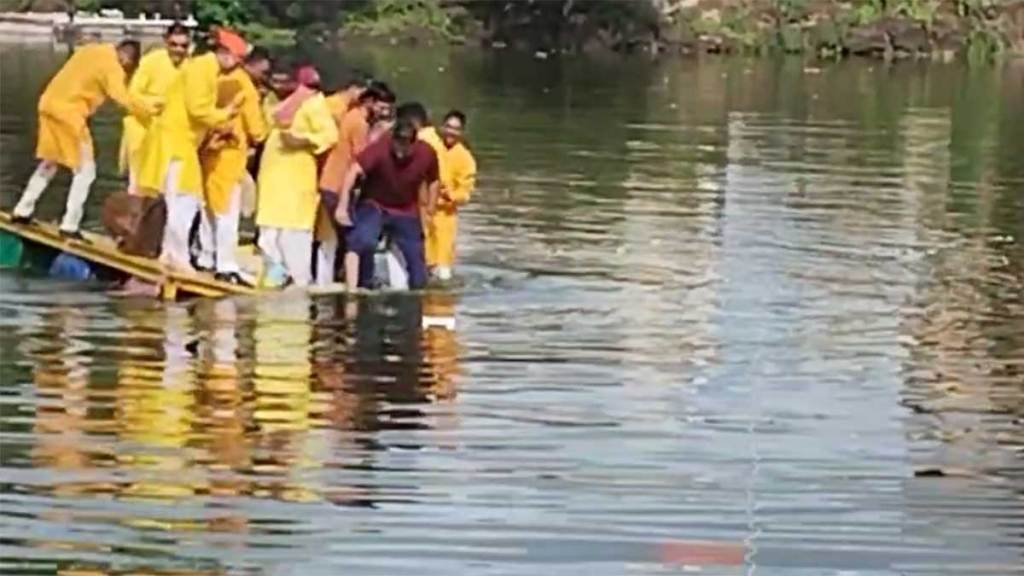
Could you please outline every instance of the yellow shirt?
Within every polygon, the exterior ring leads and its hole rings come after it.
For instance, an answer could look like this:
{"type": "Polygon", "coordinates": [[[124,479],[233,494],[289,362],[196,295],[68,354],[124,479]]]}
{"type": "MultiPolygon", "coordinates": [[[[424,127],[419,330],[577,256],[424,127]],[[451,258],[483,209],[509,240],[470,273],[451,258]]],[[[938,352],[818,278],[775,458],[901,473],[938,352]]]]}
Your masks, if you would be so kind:
{"type": "Polygon", "coordinates": [[[314,148],[290,148],[285,146],[281,139],[282,129],[275,127],[271,131],[264,148],[258,179],[258,199],[256,225],[289,229],[312,230],[319,201],[316,156],[325,152],[334,145],[338,137],[337,127],[323,96],[319,93],[308,98],[298,109],[288,130],[292,135],[310,140],[314,148]]]}
{"type": "Polygon", "coordinates": [[[237,68],[218,79],[218,101],[222,103],[239,102],[239,114],[230,121],[231,133],[224,135],[211,135],[201,151],[200,158],[203,171],[206,200],[211,210],[218,214],[226,214],[229,204],[231,191],[242,177],[246,169],[249,146],[266,138],[268,129],[260,102],[260,96],[248,73],[243,68],[237,68]]]}
{"type": "Polygon", "coordinates": [[[218,82],[220,67],[215,55],[209,53],[188,59],[181,67],[181,72],[166,92],[164,110],[152,122],[139,153],[138,187],[140,191],[150,194],[163,191],[164,181],[169,163],[174,159],[182,162],[178,178],[178,190],[201,199],[203,191],[198,148],[211,128],[226,123],[229,118],[226,110],[217,106],[218,82]]]}
{"type": "MultiPolygon", "coordinates": [[[[166,48],[159,48],[149,52],[141,58],[138,68],[133,75],[128,85],[128,93],[152,105],[162,105],[167,91],[179,74],[180,69],[172,60],[166,48]]],[[[148,118],[142,118],[132,115],[126,115],[123,120],[123,130],[119,158],[119,166],[122,171],[127,169],[136,161],[135,157],[142,144],[146,130],[150,123],[148,118]]]]}
{"type": "Polygon", "coordinates": [[[426,142],[432,147],[437,155],[442,196],[438,201],[438,209],[449,209],[453,211],[459,206],[468,201],[474,189],[477,169],[475,159],[467,147],[460,142],[450,148],[445,145],[434,127],[425,127],[418,132],[417,137],[426,142]]]}
{"type": "Polygon", "coordinates": [[[78,167],[81,145],[92,146],[87,124],[88,118],[109,98],[133,114],[146,118],[152,109],[144,102],[130,94],[125,85],[126,75],[117,55],[116,47],[110,44],[91,44],[77,49],[55,76],[51,79],[39,100],[38,109],[40,118],[37,158],[55,162],[73,169],[78,167]]]}

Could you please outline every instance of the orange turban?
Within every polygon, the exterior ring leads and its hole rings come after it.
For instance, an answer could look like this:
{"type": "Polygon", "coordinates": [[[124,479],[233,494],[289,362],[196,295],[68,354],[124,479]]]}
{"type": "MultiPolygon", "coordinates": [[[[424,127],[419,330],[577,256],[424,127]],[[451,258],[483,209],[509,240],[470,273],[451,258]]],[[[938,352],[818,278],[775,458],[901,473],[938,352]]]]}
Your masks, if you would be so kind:
{"type": "Polygon", "coordinates": [[[248,46],[243,37],[237,33],[227,28],[217,28],[214,34],[214,38],[217,45],[224,48],[237,57],[242,58],[247,54],[248,46]]]}

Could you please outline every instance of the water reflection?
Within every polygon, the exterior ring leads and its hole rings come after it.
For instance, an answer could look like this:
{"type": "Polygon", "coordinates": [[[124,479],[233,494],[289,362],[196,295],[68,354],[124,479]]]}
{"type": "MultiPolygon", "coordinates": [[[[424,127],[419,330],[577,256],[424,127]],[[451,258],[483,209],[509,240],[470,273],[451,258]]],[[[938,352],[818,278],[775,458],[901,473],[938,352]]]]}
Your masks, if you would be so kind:
{"type": "MultiPolygon", "coordinates": [[[[396,73],[399,90],[419,90],[434,110],[459,101],[470,111],[472,143],[487,176],[460,226],[461,280],[451,291],[357,299],[295,295],[168,304],[109,298],[100,286],[70,286],[27,275],[0,274],[0,405],[3,572],[392,574],[523,573],[659,573],[701,569],[712,574],[1012,574],[1024,559],[1021,450],[1024,445],[1024,264],[1021,143],[1021,68],[972,70],[943,66],[875,67],[851,61],[808,73],[800,61],[597,62],[395,50],[365,56],[396,73]]],[[[24,102],[3,82],[2,138],[25,149],[32,127],[10,117],[24,102]]],[[[0,155],[3,205],[18,191],[10,176],[25,155],[0,155]]],[[[106,163],[96,197],[117,185],[106,163]]],[[[98,141],[113,138],[112,124],[98,127],[98,141]]],[[[54,193],[47,211],[59,213],[61,194],[54,193]]]]}

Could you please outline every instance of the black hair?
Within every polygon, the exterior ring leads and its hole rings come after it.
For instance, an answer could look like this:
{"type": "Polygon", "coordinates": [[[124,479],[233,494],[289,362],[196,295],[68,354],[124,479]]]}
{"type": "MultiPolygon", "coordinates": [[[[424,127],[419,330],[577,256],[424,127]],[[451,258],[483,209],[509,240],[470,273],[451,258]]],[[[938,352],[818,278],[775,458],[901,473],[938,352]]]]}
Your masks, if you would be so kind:
{"type": "Polygon", "coordinates": [[[131,62],[135,65],[137,65],[141,56],[141,43],[137,40],[127,39],[117,43],[117,50],[125,52],[129,55],[131,62]]]}
{"type": "Polygon", "coordinates": [[[363,103],[371,99],[381,102],[388,103],[394,103],[396,100],[395,94],[385,82],[373,80],[368,83],[366,88],[361,96],[359,101],[363,103]]]}
{"type": "Polygon", "coordinates": [[[416,128],[411,119],[407,117],[398,117],[392,129],[392,139],[409,142],[415,141],[416,137],[416,128]]]}
{"type": "Polygon", "coordinates": [[[266,61],[271,62],[272,60],[269,50],[262,46],[253,46],[249,53],[246,56],[244,60],[247,63],[253,63],[261,61],[266,61]]]}
{"type": "Polygon", "coordinates": [[[422,126],[429,125],[429,117],[426,109],[420,102],[407,102],[399,106],[396,111],[396,117],[400,119],[405,118],[411,121],[417,122],[422,126]]]}
{"type": "Polygon", "coordinates": [[[350,69],[343,72],[333,85],[339,90],[342,90],[354,87],[365,88],[369,86],[370,82],[369,76],[365,73],[356,69],[350,69]]]}
{"type": "Polygon", "coordinates": [[[452,109],[446,113],[444,117],[444,122],[451,118],[458,119],[461,125],[465,127],[467,123],[467,117],[465,113],[460,110],[456,109],[452,109]]]}
{"type": "Polygon", "coordinates": [[[166,30],[164,35],[165,39],[167,37],[179,35],[185,35],[191,37],[190,30],[182,23],[178,21],[174,21],[166,30]]]}
{"type": "Polygon", "coordinates": [[[286,57],[281,57],[279,58],[273,58],[271,65],[271,74],[284,74],[294,79],[297,68],[294,61],[286,57]]]}

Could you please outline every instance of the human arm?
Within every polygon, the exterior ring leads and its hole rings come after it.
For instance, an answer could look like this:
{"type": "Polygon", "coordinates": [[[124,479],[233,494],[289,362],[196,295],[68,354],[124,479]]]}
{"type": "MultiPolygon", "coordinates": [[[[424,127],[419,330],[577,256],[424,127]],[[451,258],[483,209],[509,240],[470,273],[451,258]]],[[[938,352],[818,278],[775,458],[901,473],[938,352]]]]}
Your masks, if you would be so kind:
{"type": "Polygon", "coordinates": [[[290,128],[282,132],[282,141],[288,148],[304,148],[316,155],[322,154],[332,147],[338,140],[338,129],[335,120],[321,97],[320,99],[310,99],[300,107],[290,128]]]}
{"type": "Polygon", "coordinates": [[[435,214],[438,200],[440,193],[440,182],[436,180],[435,181],[422,183],[419,190],[419,204],[421,208],[421,218],[428,219],[435,214]]]}
{"type": "Polygon", "coordinates": [[[184,86],[186,110],[190,119],[209,130],[225,123],[235,115],[238,106],[234,102],[226,108],[218,108],[216,104],[218,91],[216,74],[205,69],[198,60],[185,64],[181,73],[184,86]]]}
{"type": "Polygon", "coordinates": [[[364,174],[363,169],[358,162],[352,162],[343,179],[340,190],[338,205],[334,215],[335,220],[342,226],[351,226],[352,222],[350,217],[348,208],[350,201],[353,188],[360,177],[364,174]]]}
{"type": "Polygon", "coordinates": [[[130,92],[127,87],[124,69],[116,60],[105,65],[101,71],[101,87],[104,94],[132,115],[144,120],[157,113],[157,107],[148,103],[141,97],[130,92]]]}
{"type": "Polygon", "coordinates": [[[432,217],[435,212],[441,188],[438,159],[436,154],[430,146],[426,146],[431,158],[431,161],[425,173],[419,189],[419,204],[423,212],[423,216],[427,218],[432,217]]]}
{"type": "Polygon", "coordinates": [[[476,176],[477,168],[475,160],[467,150],[464,155],[457,157],[452,186],[443,190],[442,195],[446,201],[457,206],[463,205],[469,201],[471,195],[475,188],[476,176]]]}
{"type": "Polygon", "coordinates": [[[256,88],[250,83],[245,87],[243,92],[244,96],[240,111],[240,113],[247,137],[251,143],[255,143],[262,142],[268,136],[269,128],[261,104],[260,96],[256,88]]]}

